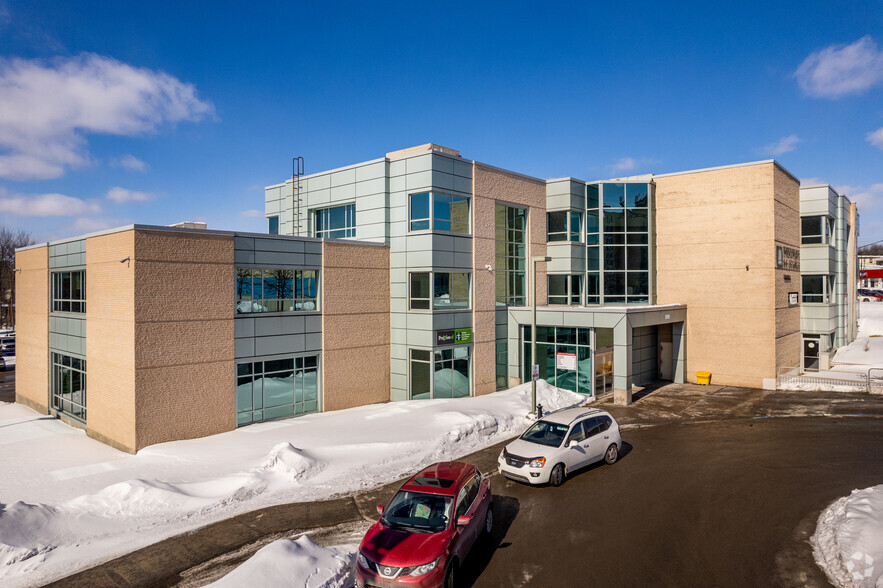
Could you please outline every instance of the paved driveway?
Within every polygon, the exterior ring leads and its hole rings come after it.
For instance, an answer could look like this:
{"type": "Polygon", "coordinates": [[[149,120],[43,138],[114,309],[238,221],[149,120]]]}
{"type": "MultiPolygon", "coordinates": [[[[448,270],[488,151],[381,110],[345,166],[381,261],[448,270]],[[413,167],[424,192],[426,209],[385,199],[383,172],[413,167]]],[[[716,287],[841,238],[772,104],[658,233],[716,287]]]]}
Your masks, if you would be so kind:
{"type": "Polygon", "coordinates": [[[693,424],[672,424],[624,432],[627,452],[615,466],[593,466],[568,479],[561,488],[530,487],[496,477],[494,481],[501,524],[493,540],[467,564],[466,575],[475,586],[771,586],[826,586],[828,582],[813,560],[808,539],[814,531],[818,515],[830,502],[856,489],[883,483],[883,421],[879,418],[776,418],[693,424]]]}

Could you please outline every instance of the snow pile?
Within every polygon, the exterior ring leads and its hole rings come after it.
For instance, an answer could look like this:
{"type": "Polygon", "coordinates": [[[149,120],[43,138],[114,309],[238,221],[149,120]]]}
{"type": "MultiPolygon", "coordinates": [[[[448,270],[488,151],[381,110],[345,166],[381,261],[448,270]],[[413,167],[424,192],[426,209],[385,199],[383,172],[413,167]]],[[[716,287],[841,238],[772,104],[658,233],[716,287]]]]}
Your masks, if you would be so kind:
{"type": "Polygon", "coordinates": [[[811,539],[815,559],[833,584],[840,587],[871,588],[883,586],[883,484],[866,489],[853,491],[851,495],[837,500],[821,513],[815,533],[811,539]]]}
{"type": "Polygon", "coordinates": [[[883,368],[883,303],[873,302],[861,302],[860,307],[860,316],[858,324],[858,333],[856,339],[850,344],[837,350],[832,361],[834,365],[853,366],[862,366],[858,369],[866,372],[868,367],[877,366],[883,368]]]}
{"type": "Polygon", "coordinates": [[[300,586],[307,588],[347,588],[353,585],[355,579],[353,574],[354,550],[340,547],[324,548],[316,545],[305,535],[295,540],[278,540],[260,549],[254,556],[221,579],[209,585],[218,588],[237,588],[243,586],[281,587],[300,586]]]}
{"type": "MultiPolygon", "coordinates": [[[[380,404],[253,425],[211,437],[155,445],[128,456],[85,436],[84,432],[19,405],[0,403],[0,561],[0,584],[7,586],[42,584],[176,534],[248,511],[277,504],[319,500],[389,483],[434,462],[455,459],[519,434],[529,423],[530,383],[504,391],[472,398],[420,400],[380,404]]],[[[548,411],[582,405],[586,397],[539,382],[537,386],[538,401],[548,411]]]]}

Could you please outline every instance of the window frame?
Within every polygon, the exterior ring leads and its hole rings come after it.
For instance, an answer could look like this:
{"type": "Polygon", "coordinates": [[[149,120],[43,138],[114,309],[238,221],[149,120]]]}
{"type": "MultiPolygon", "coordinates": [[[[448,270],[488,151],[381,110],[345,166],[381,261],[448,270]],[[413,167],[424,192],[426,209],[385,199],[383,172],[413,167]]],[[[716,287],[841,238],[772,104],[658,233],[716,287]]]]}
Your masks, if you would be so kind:
{"type": "Polygon", "coordinates": [[[235,270],[234,308],[235,314],[244,314],[313,313],[321,312],[320,269],[242,266],[236,265],[235,270]],[[280,278],[284,280],[291,280],[287,286],[284,281],[281,292],[283,297],[266,297],[267,292],[280,292],[278,284],[280,278]],[[267,278],[276,281],[276,285],[268,287],[267,278]],[[280,275],[265,276],[267,272],[280,272],[280,275]],[[260,292],[256,295],[258,288],[258,278],[260,282],[260,292]],[[312,295],[306,295],[307,290],[315,293],[312,295]],[[271,301],[273,308],[264,303],[271,301]],[[260,272],[260,278],[255,276],[255,272],[260,272]],[[287,292],[291,296],[284,296],[287,292]],[[284,274],[290,273],[290,277],[284,274]]]}
{"type": "Polygon", "coordinates": [[[66,270],[54,271],[50,272],[50,311],[54,313],[58,312],[80,314],[86,314],[86,269],[68,269],[66,270]],[[74,297],[74,275],[79,275],[79,297],[74,297]],[[67,278],[67,287],[65,284],[65,274],[67,278]],[[65,298],[64,294],[69,294],[65,298]]]}
{"type": "Polygon", "coordinates": [[[417,232],[428,231],[456,235],[472,235],[471,225],[472,197],[464,195],[438,191],[429,190],[420,192],[408,193],[408,232],[417,232]],[[414,217],[415,199],[426,197],[427,216],[414,217]],[[466,221],[454,220],[454,204],[463,202],[466,207],[466,221]],[[449,218],[440,217],[436,205],[447,199],[449,218]],[[449,228],[439,227],[447,222],[449,228]],[[455,230],[455,224],[464,230],[455,230]]]}
{"type": "Polygon", "coordinates": [[[550,305],[573,306],[578,306],[582,305],[583,295],[583,273],[578,274],[547,274],[547,303],[550,305]],[[565,277],[565,294],[552,294],[552,278],[565,277]],[[574,285],[578,286],[574,292],[574,285]],[[560,299],[564,299],[563,303],[560,299]]]}
{"type": "MultiPolygon", "coordinates": [[[[463,344],[438,348],[428,349],[416,347],[410,347],[408,353],[408,400],[414,400],[444,398],[458,398],[469,397],[473,396],[472,344],[463,344]],[[460,361],[466,361],[467,395],[453,396],[453,381],[449,395],[437,396],[435,373],[441,369],[449,368],[453,371],[459,371],[453,366],[460,361]],[[428,396],[414,399],[414,371],[413,366],[415,362],[428,366],[428,396]],[[458,350],[464,350],[466,357],[457,357],[458,350]],[[444,356],[450,351],[450,359],[444,356]]],[[[418,394],[426,394],[427,392],[421,392],[418,394]]]]}
{"type": "Polygon", "coordinates": [[[357,226],[356,221],[356,209],[355,202],[317,209],[314,209],[313,219],[314,223],[314,235],[317,238],[330,239],[340,239],[356,237],[357,226]],[[322,217],[327,217],[325,222],[330,223],[332,212],[343,208],[344,220],[344,226],[320,229],[321,221],[322,217]],[[329,233],[343,232],[343,235],[333,235],[329,233]]]}
{"type": "Polygon", "coordinates": [[[800,291],[802,304],[813,304],[828,305],[833,298],[833,291],[835,280],[835,276],[827,274],[801,274],[801,287],[800,291]],[[806,288],[808,279],[821,279],[821,292],[814,291],[808,292],[806,288]]]}
{"type": "Polygon", "coordinates": [[[321,353],[312,352],[293,355],[277,356],[270,358],[259,358],[238,362],[235,367],[235,388],[234,411],[237,428],[251,424],[275,420],[319,412],[322,408],[321,353]],[[291,401],[268,406],[265,385],[270,376],[278,377],[283,374],[289,374],[280,379],[292,378],[291,401]],[[240,394],[244,391],[239,388],[246,384],[251,395],[249,408],[240,410],[240,394]],[[315,398],[307,398],[307,381],[311,376],[315,382],[315,398]],[[255,384],[260,381],[260,406],[256,406],[255,384]],[[265,411],[274,412],[275,416],[264,418],[265,411]],[[255,413],[260,413],[259,420],[255,420],[255,413]],[[292,409],[290,415],[286,410],[288,406],[292,409]],[[290,366],[279,365],[290,361],[290,366]]]}
{"type": "Polygon", "coordinates": [[[568,210],[552,211],[547,211],[547,242],[580,243],[583,241],[583,224],[582,220],[583,216],[581,211],[569,209],[568,210]],[[552,224],[551,219],[552,215],[558,215],[564,214],[564,231],[551,231],[552,224]]]}
{"type": "Polygon", "coordinates": [[[801,245],[829,245],[831,241],[832,218],[827,215],[809,215],[805,216],[801,216],[800,231],[801,245]],[[804,232],[804,220],[817,219],[820,221],[819,228],[819,233],[812,233],[808,234],[804,232]]]}
{"type": "Polygon", "coordinates": [[[79,422],[85,423],[87,418],[87,367],[85,358],[76,357],[55,351],[50,354],[50,408],[57,413],[61,413],[79,422]],[[81,391],[82,402],[73,402],[73,373],[80,373],[81,391]],[[66,394],[59,388],[64,385],[65,381],[70,384],[71,388],[66,394]],[[81,408],[82,412],[78,413],[73,410],[74,406],[81,408]],[[72,374],[67,378],[63,377],[65,373],[72,374]]]}
{"type": "Polygon", "coordinates": [[[459,311],[472,309],[471,300],[472,272],[451,272],[429,271],[427,272],[409,272],[408,289],[409,310],[430,311],[459,311]],[[454,276],[466,276],[466,298],[455,298],[451,296],[452,285],[455,280],[454,276]],[[448,275],[448,305],[438,302],[441,296],[437,296],[437,277],[448,275]],[[414,296],[414,276],[427,276],[428,292],[426,297],[414,296]],[[452,306],[456,303],[464,302],[466,306],[452,306]]]}

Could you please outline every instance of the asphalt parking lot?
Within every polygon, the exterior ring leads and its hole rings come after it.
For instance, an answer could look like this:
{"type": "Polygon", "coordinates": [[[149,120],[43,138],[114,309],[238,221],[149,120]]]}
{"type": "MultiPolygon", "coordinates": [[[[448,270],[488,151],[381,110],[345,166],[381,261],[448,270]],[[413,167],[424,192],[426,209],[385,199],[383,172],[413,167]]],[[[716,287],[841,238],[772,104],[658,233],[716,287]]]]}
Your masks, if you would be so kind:
{"type": "Polygon", "coordinates": [[[561,487],[531,487],[498,477],[494,478],[499,526],[491,542],[467,561],[464,571],[473,586],[828,586],[824,573],[816,566],[808,540],[814,531],[819,513],[831,502],[855,489],[883,483],[883,438],[879,434],[881,422],[878,418],[777,418],[694,424],[675,424],[625,431],[625,455],[613,466],[595,465],[578,472],[561,487]]]}
{"type": "Polygon", "coordinates": [[[15,402],[15,369],[8,369],[4,371],[0,371],[0,402],[15,402]]]}

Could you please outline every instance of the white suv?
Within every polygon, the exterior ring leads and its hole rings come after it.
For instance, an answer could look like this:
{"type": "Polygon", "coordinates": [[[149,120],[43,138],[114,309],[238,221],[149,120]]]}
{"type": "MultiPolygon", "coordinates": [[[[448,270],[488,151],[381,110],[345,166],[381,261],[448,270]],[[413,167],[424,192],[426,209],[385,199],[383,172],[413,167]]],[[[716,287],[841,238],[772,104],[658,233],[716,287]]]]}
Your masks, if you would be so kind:
{"type": "Polygon", "coordinates": [[[600,409],[588,409],[583,407],[564,410],[549,414],[531,425],[519,438],[507,445],[498,458],[499,472],[509,479],[532,484],[548,483],[558,487],[568,474],[578,469],[603,459],[608,464],[614,464],[617,460],[622,443],[619,426],[610,414],[600,409]]]}

